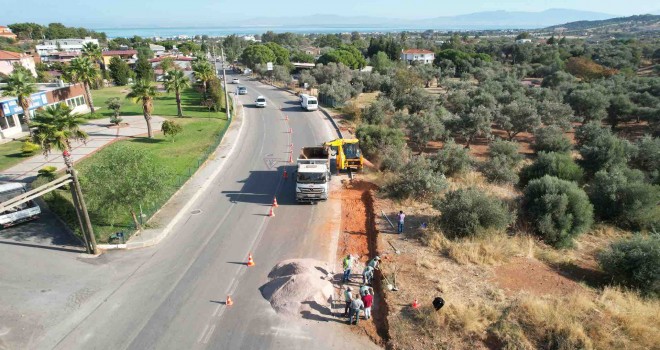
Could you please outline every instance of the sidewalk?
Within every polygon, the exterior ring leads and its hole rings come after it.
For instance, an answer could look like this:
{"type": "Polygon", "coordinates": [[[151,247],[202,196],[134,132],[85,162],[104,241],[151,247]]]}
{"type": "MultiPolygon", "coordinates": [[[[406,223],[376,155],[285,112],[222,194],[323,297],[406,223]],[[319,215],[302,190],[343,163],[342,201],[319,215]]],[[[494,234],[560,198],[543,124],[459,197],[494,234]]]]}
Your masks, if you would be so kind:
{"type": "MultiPolygon", "coordinates": [[[[90,155],[107,145],[122,138],[128,138],[147,134],[146,123],[143,116],[137,115],[135,116],[122,116],[123,122],[129,125],[119,127],[115,127],[109,122],[109,118],[99,119],[90,121],[82,125],[82,129],[88,133],[89,137],[86,143],[76,142],[72,143],[73,148],[71,152],[74,163],[90,155]]],[[[45,158],[42,154],[38,154],[10,168],[0,172],[0,181],[23,182],[31,182],[37,175],[39,170],[46,166],[53,166],[57,167],[58,171],[65,168],[62,156],[59,151],[55,150],[45,158]]],[[[154,131],[160,130],[164,118],[153,115],[151,123],[154,131]]]]}
{"type": "Polygon", "coordinates": [[[126,244],[99,244],[99,248],[104,250],[117,249],[133,249],[147,247],[155,245],[165,238],[184,215],[189,215],[190,209],[199,197],[204,194],[213,181],[229,161],[243,132],[243,106],[234,101],[237,112],[217,149],[199,169],[168,201],[149,221],[149,228],[139,232],[131,237],[126,244]]]}

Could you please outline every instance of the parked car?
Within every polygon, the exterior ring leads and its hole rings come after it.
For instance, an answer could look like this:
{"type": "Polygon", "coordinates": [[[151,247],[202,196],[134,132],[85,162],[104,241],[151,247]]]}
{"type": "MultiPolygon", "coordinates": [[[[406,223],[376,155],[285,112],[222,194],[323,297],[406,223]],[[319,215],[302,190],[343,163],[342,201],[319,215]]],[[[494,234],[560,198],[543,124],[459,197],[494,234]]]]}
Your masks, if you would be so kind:
{"type": "Polygon", "coordinates": [[[256,107],[261,107],[265,108],[267,105],[267,104],[266,100],[264,96],[258,96],[255,102],[256,107]]]}
{"type": "Polygon", "coordinates": [[[247,88],[243,86],[239,86],[237,90],[238,91],[238,95],[243,95],[247,94],[247,88]]]}
{"type": "Polygon", "coordinates": [[[240,79],[238,78],[233,78],[232,81],[233,84],[238,84],[240,83],[240,79]]]}

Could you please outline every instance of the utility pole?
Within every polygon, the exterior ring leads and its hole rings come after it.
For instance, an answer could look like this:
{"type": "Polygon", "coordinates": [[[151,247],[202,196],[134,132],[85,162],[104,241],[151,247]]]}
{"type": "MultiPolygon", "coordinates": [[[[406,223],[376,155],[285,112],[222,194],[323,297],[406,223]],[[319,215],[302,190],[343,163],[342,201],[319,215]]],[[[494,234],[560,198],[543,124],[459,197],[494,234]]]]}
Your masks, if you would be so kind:
{"type": "Polygon", "coordinates": [[[73,166],[70,153],[64,150],[63,155],[67,169],[65,170],[72,176],[71,189],[72,195],[76,212],[80,225],[83,230],[83,235],[85,238],[86,247],[89,254],[98,254],[98,250],[93,230],[86,205],[82,193],[77,174],[73,166]]]}
{"type": "Polygon", "coordinates": [[[228,91],[228,89],[225,66],[226,68],[226,60],[224,52],[224,48],[221,46],[222,63],[223,77],[224,84],[225,88],[224,89],[226,104],[226,112],[228,120],[231,120],[231,110],[229,102],[228,91]]]}

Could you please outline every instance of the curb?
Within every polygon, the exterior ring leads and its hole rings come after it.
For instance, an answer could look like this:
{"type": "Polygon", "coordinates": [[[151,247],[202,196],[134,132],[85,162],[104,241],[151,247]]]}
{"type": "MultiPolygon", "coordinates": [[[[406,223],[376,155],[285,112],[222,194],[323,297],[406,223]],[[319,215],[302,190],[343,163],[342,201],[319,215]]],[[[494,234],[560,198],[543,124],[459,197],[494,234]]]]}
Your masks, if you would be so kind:
{"type": "MultiPolygon", "coordinates": [[[[321,111],[330,122],[336,131],[339,138],[343,138],[343,135],[338,125],[334,119],[332,117],[327,110],[319,105],[319,109],[317,110],[321,111]]],[[[296,92],[293,91],[287,88],[283,88],[272,84],[273,83],[266,82],[259,80],[262,84],[269,85],[283,91],[285,91],[297,96],[296,92]]]]}
{"type": "MultiPolygon", "coordinates": [[[[126,250],[149,247],[157,244],[163,239],[168,236],[172,229],[189,210],[196,200],[203,194],[224,168],[228,162],[224,160],[218,167],[179,211],[177,215],[173,218],[157,236],[144,241],[136,242],[130,242],[130,240],[124,244],[100,244],[96,246],[100,249],[107,250],[115,250],[122,249],[126,250]]],[[[231,145],[227,153],[224,157],[225,160],[231,157],[236,149],[236,146],[242,135],[244,130],[244,125],[242,111],[243,106],[240,104],[241,115],[237,138],[231,145]]],[[[177,190],[163,206],[167,205],[183,188],[192,177],[178,190],[177,190]]],[[[222,141],[211,155],[215,155],[217,151],[222,145],[222,141]]],[[[235,107],[237,101],[232,97],[235,107]]],[[[230,123],[234,121],[236,117],[231,119],[230,123]]]]}

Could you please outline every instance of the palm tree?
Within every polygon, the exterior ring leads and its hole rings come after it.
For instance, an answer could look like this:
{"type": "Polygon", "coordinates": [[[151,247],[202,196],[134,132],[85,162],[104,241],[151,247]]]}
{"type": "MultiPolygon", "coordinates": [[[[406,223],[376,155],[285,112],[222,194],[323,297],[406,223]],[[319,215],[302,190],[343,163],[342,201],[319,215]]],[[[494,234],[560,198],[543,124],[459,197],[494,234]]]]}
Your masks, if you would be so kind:
{"type": "Polygon", "coordinates": [[[174,69],[167,72],[164,81],[164,86],[167,92],[174,92],[176,97],[177,109],[178,116],[181,117],[183,116],[182,112],[180,91],[185,89],[190,88],[191,84],[189,79],[185,75],[183,71],[174,69]]]}
{"type": "Polygon", "coordinates": [[[71,81],[78,83],[82,83],[85,89],[86,96],[92,113],[96,112],[95,111],[91,94],[90,89],[91,84],[95,82],[100,77],[99,71],[93,62],[86,56],[73,58],[66,69],[71,81]]]}
{"type": "Polygon", "coordinates": [[[157,88],[153,85],[151,81],[145,80],[138,80],[132,87],[130,92],[125,97],[132,100],[136,103],[141,102],[142,104],[144,117],[147,124],[148,137],[153,139],[153,134],[151,124],[151,114],[153,111],[153,99],[159,95],[157,88]]]}
{"type": "Polygon", "coordinates": [[[204,97],[205,99],[207,96],[207,92],[208,82],[215,77],[215,70],[212,64],[206,60],[202,60],[194,65],[193,68],[194,74],[196,78],[201,81],[203,85],[204,97]]]}
{"type": "Polygon", "coordinates": [[[41,146],[43,152],[46,156],[51,153],[54,148],[62,152],[63,159],[67,168],[67,172],[72,175],[72,195],[77,208],[81,209],[82,213],[77,211],[78,216],[87,247],[88,253],[97,254],[96,242],[87,210],[82,194],[76,173],[73,167],[73,163],[70,152],[72,141],[85,141],[88,137],[87,133],[80,128],[81,124],[85,123],[85,119],[81,118],[78,114],[73,113],[70,107],[63,103],[48,107],[44,110],[38,110],[30,126],[35,128],[35,132],[32,136],[33,141],[41,146]]]}
{"type": "Polygon", "coordinates": [[[30,119],[29,108],[31,101],[31,95],[37,91],[34,81],[34,78],[21,70],[15,70],[5,81],[6,85],[2,89],[2,96],[9,97],[16,97],[20,106],[23,110],[24,118],[31,136],[32,134],[30,127],[30,119]]]}
{"type": "MultiPolygon", "coordinates": [[[[82,48],[82,56],[89,58],[92,62],[96,64],[96,67],[100,70],[103,64],[102,53],[100,46],[92,42],[87,42],[89,43],[84,44],[82,48]]],[[[94,83],[94,88],[98,88],[99,84],[100,84],[99,79],[100,81],[101,76],[99,75],[94,83]]]]}

